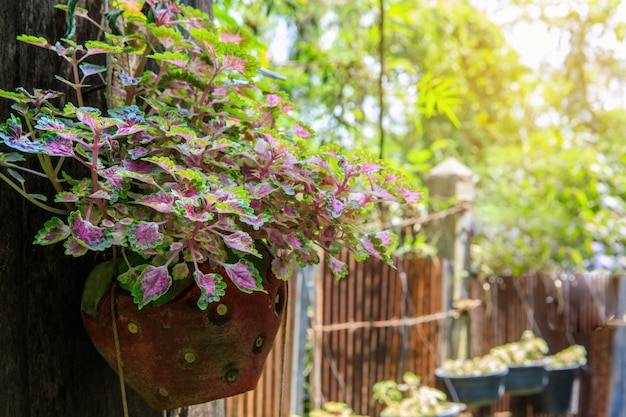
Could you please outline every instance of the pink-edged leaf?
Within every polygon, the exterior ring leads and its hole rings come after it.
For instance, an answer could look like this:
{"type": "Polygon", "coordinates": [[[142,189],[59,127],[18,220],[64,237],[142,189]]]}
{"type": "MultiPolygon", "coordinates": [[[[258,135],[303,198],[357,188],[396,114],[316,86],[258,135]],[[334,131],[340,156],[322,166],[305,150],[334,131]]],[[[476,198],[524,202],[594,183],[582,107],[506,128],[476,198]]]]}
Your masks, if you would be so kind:
{"type": "Polygon", "coordinates": [[[61,219],[54,217],[45,222],[44,226],[36,235],[33,243],[41,245],[47,245],[55,243],[65,239],[70,236],[70,228],[61,219]]]}
{"type": "Polygon", "coordinates": [[[251,254],[256,256],[261,257],[260,253],[258,251],[255,247],[254,241],[249,234],[243,231],[236,231],[236,232],[226,235],[222,237],[225,244],[229,247],[235,250],[242,252],[251,254]]]}
{"type": "Polygon", "coordinates": [[[309,138],[315,135],[311,128],[300,123],[298,123],[295,127],[293,131],[294,134],[299,137],[304,138],[309,138]]]}
{"type": "Polygon", "coordinates": [[[110,247],[111,244],[108,240],[104,229],[96,226],[89,222],[84,220],[79,212],[75,211],[69,215],[69,221],[71,232],[75,239],[89,249],[96,251],[102,251],[110,247]]]}
{"type": "Polygon", "coordinates": [[[239,220],[251,226],[256,230],[259,230],[271,217],[271,213],[265,212],[258,215],[240,215],[239,220]]]}
{"type": "Polygon", "coordinates": [[[371,236],[365,236],[361,241],[362,246],[365,251],[370,255],[378,259],[383,260],[383,256],[380,251],[380,246],[374,243],[371,236]]]}
{"type": "Polygon", "coordinates": [[[197,285],[201,291],[201,295],[197,302],[198,307],[203,310],[207,309],[208,303],[217,302],[225,293],[226,284],[221,280],[223,279],[221,275],[216,273],[211,273],[205,274],[198,270],[194,271],[194,277],[197,285]]]}
{"type": "Polygon", "coordinates": [[[113,200],[117,197],[115,195],[103,189],[101,189],[93,193],[88,196],[93,199],[113,200]]]}
{"type": "Polygon", "coordinates": [[[161,266],[157,267],[150,265],[145,269],[140,277],[140,284],[142,297],[139,303],[139,308],[141,308],[151,301],[158,299],[161,296],[170,288],[172,281],[167,266],[161,266]]]}
{"type": "Polygon", "coordinates": [[[238,32],[236,33],[227,32],[225,31],[221,33],[220,34],[220,40],[225,43],[227,43],[240,44],[243,40],[247,39],[238,32]]]}
{"type": "Polygon", "coordinates": [[[151,208],[156,211],[162,213],[170,213],[174,211],[174,198],[171,194],[163,193],[154,194],[137,201],[137,203],[144,205],[151,208]]]}
{"type": "Polygon", "coordinates": [[[19,41],[23,42],[40,47],[48,49],[53,49],[52,45],[48,42],[48,40],[42,37],[37,37],[29,35],[20,35],[15,38],[19,41]]]}
{"type": "Polygon", "coordinates": [[[292,247],[297,250],[302,251],[304,250],[304,242],[300,233],[291,233],[285,236],[285,241],[292,247]]]}
{"type": "Polygon", "coordinates": [[[224,264],[223,266],[228,276],[241,292],[250,293],[254,291],[264,291],[262,284],[262,279],[257,268],[251,262],[241,258],[236,264],[224,264]]]}
{"type": "Polygon", "coordinates": [[[382,231],[375,234],[376,238],[380,240],[380,244],[385,247],[392,248],[393,248],[393,246],[397,244],[397,235],[390,231],[382,231]]]}
{"type": "Polygon", "coordinates": [[[359,165],[355,172],[357,174],[369,174],[380,171],[384,168],[381,164],[377,163],[370,162],[366,163],[360,164],[359,165]]]}
{"type": "Polygon", "coordinates": [[[348,265],[335,257],[331,255],[328,255],[327,264],[331,271],[334,277],[338,280],[344,277],[348,274],[348,265]]]}
{"type": "Polygon", "coordinates": [[[76,116],[78,120],[87,125],[93,130],[98,130],[99,125],[102,120],[100,116],[101,113],[99,109],[88,107],[81,107],[76,110],[76,116]]]}
{"type": "Polygon", "coordinates": [[[281,107],[280,112],[283,114],[285,114],[295,109],[296,107],[293,105],[289,103],[284,103],[281,107]]]}
{"type": "Polygon", "coordinates": [[[132,249],[139,252],[155,248],[162,244],[163,240],[163,236],[160,232],[158,223],[150,222],[135,222],[127,229],[128,240],[131,244],[132,249]]]}
{"type": "Polygon", "coordinates": [[[413,190],[406,187],[398,187],[394,190],[398,193],[398,195],[399,193],[406,203],[415,203],[421,201],[423,197],[423,193],[419,191],[413,190]]]}
{"type": "Polygon", "coordinates": [[[244,73],[248,59],[242,58],[236,55],[232,54],[228,54],[223,57],[222,61],[222,65],[223,69],[227,70],[236,71],[244,73]]]}
{"type": "Polygon", "coordinates": [[[98,170],[98,174],[109,181],[113,187],[119,190],[123,186],[124,178],[116,174],[120,171],[119,167],[114,166],[103,170],[98,170]]]}
{"type": "Polygon", "coordinates": [[[248,193],[250,193],[251,199],[259,199],[265,197],[275,191],[276,191],[276,187],[271,183],[263,182],[264,183],[259,183],[252,186],[247,186],[248,193]]]}
{"type": "Polygon", "coordinates": [[[214,213],[203,209],[202,207],[197,207],[193,205],[191,200],[187,199],[181,199],[175,202],[175,213],[182,216],[191,222],[199,222],[203,223],[209,221],[214,217],[214,213]]]}
{"type": "Polygon", "coordinates": [[[182,52],[174,52],[166,51],[163,53],[157,53],[150,56],[149,57],[154,59],[158,61],[162,61],[170,64],[174,66],[180,68],[184,68],[188,66],[189,60],[189,56],[182,52]]]}
{"type": "Polygon", "coordinates": [[[295,269],[295,262],[291,261],[291,260],[279,258],[275,258],[272,262],[272,271],[277,278],[286,281],[292,277],[294,273],[295,269]]]}
{"type": "Polygon", "coordinates": [[[271,106],[275,106],[282,102],[283,100],[284,99],[280,96],[276,94],[268,94],[266,97],[266,99],[269,105],[271,106]]]}
{"type": "Polygon", "coordinates": [[[395,196],[388,190],[378,185],[373,188],[373,195],[379,199],[385,201],[401,202],[400,201],[400,199],[395,196]]]}

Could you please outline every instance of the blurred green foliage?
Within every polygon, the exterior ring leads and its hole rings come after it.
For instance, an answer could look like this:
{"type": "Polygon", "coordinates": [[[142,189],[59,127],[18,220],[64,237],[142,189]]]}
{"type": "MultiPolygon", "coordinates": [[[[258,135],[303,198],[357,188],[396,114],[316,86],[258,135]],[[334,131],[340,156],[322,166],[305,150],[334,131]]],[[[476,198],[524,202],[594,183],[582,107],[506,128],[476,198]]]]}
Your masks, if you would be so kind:
{"type": "MultiPolygon", "coordinates": [[[[475,171],[477,187],[475,249],[477,269],[484,273],[518,274],[527,270],[626,268],[626,67],[625,62],[626,6],[622,0],[578,0],[563,2],[556,0],[499,0],[495,2],[386,0],[383,27],[384,74],[382,80],[384,99],[385,157],[410,171],[418,182],[444,157],[455,156],[475,171]],[[532,68],[526,65],[504,36],[524,25],[559,35],[560,54],[546,57],[532,68]],[[507,16],[506,23],[496,24],[488,16],[507,16]],[[491,15],[480,8],[489,6],[491,15]]],[[[248,35],[257,40],[263,65],[288,79],[279,83],[300,106],[301,117],[318,132],[319,144],[333,142],[378,153],[381,147],[378,126],[381,25],[380,0],[225,0],[215,5],[249,27],[248,35]]]]}

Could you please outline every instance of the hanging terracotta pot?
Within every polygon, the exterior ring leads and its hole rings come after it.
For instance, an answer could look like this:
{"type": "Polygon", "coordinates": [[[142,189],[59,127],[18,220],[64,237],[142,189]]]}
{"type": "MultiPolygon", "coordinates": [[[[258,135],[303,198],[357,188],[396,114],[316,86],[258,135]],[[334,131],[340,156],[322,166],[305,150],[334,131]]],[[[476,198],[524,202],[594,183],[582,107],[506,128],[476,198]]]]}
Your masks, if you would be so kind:
{"type": "Polygon", "coordinates": [[[113,263],[105,263],[96,268],[87,281],[81,307],[84,325],[96,348],[114,370],[118,370],[118,354],[121,359],[125,383],[136,391],[153,409],[164,410],[202,403],[244,392],[255,388],[282,320],[286,299],[286,283],[275,278],[269,269],[263,285],[266,292],[243,293],[227,279],[226,294],[218,302],[210,303],[206,310],[200,310],[196,304],[201,292],[193,281],[178,284],[179,288],[171,288],[169,300],[157,306],[150,304],[139,311],[130,294],[113,285],[113,263]],[[116,348],[115,330],[119,341],[119,353],[116,348]]]}

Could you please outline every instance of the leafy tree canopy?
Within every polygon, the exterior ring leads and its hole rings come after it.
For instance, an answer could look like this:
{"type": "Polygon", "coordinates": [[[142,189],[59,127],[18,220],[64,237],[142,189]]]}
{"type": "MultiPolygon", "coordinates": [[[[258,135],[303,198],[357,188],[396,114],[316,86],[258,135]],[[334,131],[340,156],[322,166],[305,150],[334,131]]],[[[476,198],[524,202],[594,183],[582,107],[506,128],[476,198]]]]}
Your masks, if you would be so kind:
{"type": "Polygon", "coordinates": [[[418,182],[431,167],[450,155],[459,158],[476,172],[477,184],[475,244],[483,273],[508,273],[555,268],[626,268],[626,156],[624,95],[626,22],[617,11],[626,11],[623,0],[605,0],[561,2],[557,0],[501,0],[497,2],[385,0],[381,22],[380,1],[232,0],[217,5],[239,10],[234,17],[248,24],[251,38],[262,39],[269,48],[258,49],[265,66],[287,78],[280,84],[301,107],[302,118],[318,131],[320,140],[381,152],[379,82],[383,88],[384,156],[412,172],[418,182]],[[523,26],[541,29],[559,39],[560,50],[532,66],[526,65],[506,37],[523,26]]]}

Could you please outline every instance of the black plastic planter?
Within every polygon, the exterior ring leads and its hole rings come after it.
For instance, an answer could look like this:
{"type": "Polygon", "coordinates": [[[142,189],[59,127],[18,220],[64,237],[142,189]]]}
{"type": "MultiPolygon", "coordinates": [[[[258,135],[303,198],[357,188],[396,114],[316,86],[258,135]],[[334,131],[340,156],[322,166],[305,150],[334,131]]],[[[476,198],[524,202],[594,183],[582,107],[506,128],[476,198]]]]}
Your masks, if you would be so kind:
{"type": "Polygon", "coordinates": [[[577,377],[580,366],[577,365],[572,367],[553,369],[547,369],[548,378],[548,382],[544,390],[539,393],[530,396],[530,400],[533,406],[533,410],[537,413],[541,413],[564,414],[569,412],[572,396],[574,382],[577,377]]]}
{"type": "Polygon", "coordinates": [[[533,364],[531,365],[523,365],[517,366],[509,365],[509,372],[505,378],[505,392],[510,395],[517,395],[515,396],[535,394],[543,391],[548,383],[548,372],[542,364],[533,364]]]}
{"type": "Polygon", "coordinates": [[[505,377],[508,373],[508,369],[493,373],[472,376],[462,375],[452,375],[442,372],[441,369],[436,369],[435,374],[444,381],[449,397],[453,400],[475,406],[490,404],[498,400],[505,393],[505,377]]]}

